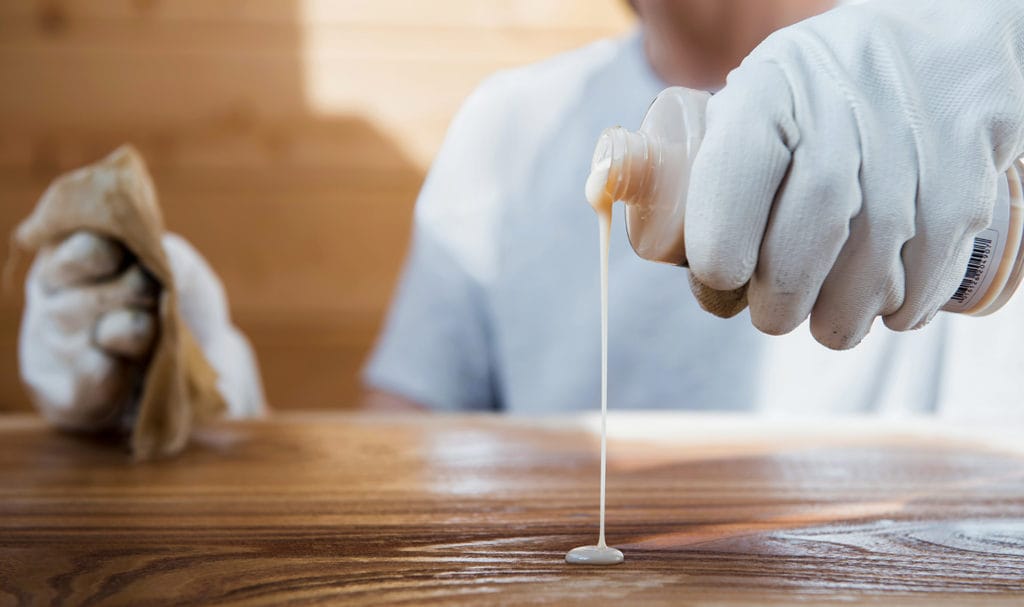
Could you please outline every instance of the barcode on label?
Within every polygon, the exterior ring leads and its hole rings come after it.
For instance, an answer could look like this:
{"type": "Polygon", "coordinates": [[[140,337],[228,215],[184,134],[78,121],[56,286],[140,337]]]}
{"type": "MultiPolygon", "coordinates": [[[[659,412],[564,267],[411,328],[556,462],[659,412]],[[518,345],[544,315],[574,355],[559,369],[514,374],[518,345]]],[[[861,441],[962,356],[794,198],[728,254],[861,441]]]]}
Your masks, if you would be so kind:
{"type": "Polygon", "coordinates": [[[993,239],[976,237],[973,249],[964,278],[955,294],[951,297],[951,301],[963,303],[971,297],[981,281],[991,257],[993,246],[993,239]]]}

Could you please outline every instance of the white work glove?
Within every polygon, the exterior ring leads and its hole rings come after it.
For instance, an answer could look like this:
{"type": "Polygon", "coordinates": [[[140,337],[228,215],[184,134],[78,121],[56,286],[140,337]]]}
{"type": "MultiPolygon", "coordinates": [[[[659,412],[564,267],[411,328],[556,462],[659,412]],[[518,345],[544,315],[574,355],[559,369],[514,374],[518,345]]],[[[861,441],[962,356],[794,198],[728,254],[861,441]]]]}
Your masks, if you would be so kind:
{"type": "MultiPolygon", "coordinates": [[[[55,424],[68,429],[88,431],[130,429],[139,399],[149,356],[159,331],[156,307],[159,286],[119,244],[84,230],[40,252],[30,271],[26,286],[26,302],[19,347],[21,375],[40,411],[55,424]]],[[[231,325],[222,286],[200,255],[180,237],[165,236],[164,244],[178,288],[179,304],[183,317],[219,376],[218,386],[233,416],[258,415],[265,406],[254,356],[242,335],[231,325]]]]}
{"type": "Polygon", "coordinates": [[[693,167],[685,220],[688,261],[696,279],[714,289],[733,290],[749,282],[748,295],[752,324],[767,334],[786,334],[811,316],[811,332],[818,341],[834,350],[854,347],[866,335],[876,315],[898,332],[924,326],[954,293],[966,272],[974,236],[991,221],[998,180],[1024,149],[1024,3],[1019,0],[883,0],[834,10],[772,34],[729,76],[727,86],[709,102],[706,135],[693,167]]]}

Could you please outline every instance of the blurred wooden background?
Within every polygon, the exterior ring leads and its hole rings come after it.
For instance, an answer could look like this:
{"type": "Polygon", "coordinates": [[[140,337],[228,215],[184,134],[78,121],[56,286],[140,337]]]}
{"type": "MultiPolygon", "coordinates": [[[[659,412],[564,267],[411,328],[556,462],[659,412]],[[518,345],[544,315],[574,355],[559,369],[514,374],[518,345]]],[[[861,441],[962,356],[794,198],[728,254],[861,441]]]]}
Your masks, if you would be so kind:
{"type": "MultiPolygon", "coordinates": [[[[205,254],[226,284],[235,318],[256,346],[270,402],[277,407],[347,407],[359,397],[358,371],[373,340],[404,256],[414,198],[453,112],[478,81],[496,69],[533,61],[631,27],[625,0],[6,0],[0,4],[0,234],[6,234],[30,209],[51,179],[61,172],[99,158],[122,142],[133,141],[148,158],[170,228],[186,236],[205,254]]],[[[21,306],[21,289],[0,298],[0,411],[29,408],[16,372],[16,342],[21,306]]]]}

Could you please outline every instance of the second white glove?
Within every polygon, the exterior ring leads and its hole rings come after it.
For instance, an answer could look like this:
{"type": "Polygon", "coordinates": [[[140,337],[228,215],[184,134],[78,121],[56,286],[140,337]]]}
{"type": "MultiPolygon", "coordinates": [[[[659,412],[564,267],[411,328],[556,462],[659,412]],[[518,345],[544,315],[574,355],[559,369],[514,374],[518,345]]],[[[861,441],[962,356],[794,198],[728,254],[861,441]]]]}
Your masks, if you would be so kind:
{"type": "MultiPolygon", "coordinates": [[[[156,309],[159,286],[120,244],[84,230],[40,251],[30,271],[26,286],[26,303],[19,345],[21,375],[41,412],[55,424],[68,429],[87,431],[130,429],[159,325],[156,309]]],[[[180,236],[165,235],[163,245],[174,274],[180,309],[186,322],[218,376],[218,388],[228,405],[229,414],[238,417],[258,415],[266,408],[256,360],[247,341],[231,322],[223,286],[200,254],[180,236]]]]}
{"type": "Polygon", "coordinates": [[[158,331],[155,309],[159,287],[138,264],[133,263],[124,249],[112,241],[88,232],[78,232],[56,245],[42,250],[31,268],[26,286],[26,304],[19,347],[22,376],[41,412],[57,425],[70,429],[89,431],[130,427],[134,404],[138,398],[147,359],[158,331]]]}

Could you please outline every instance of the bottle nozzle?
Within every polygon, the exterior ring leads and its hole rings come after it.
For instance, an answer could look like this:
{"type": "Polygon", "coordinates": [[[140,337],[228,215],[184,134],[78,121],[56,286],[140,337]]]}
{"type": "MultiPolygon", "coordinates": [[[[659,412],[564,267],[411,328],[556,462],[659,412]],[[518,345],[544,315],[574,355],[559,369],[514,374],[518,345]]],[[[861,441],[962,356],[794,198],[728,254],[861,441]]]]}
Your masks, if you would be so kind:
{"type": "Polygon", "coordinates": [[[654,143],[646,133],[629,131],[621,127],[612,127],[603,131],[596,146],[591,167],[591,176],[598,179],[588,180],[588,184],[603,185],[605,191],[615,200],[620,200],[629,204],[635,204],[645,199],[646,192],[652,182],[651,178],[655,164],[656,151],[654,143]],[[604,171],[606,175],[603,184],[597,184],[604,171]]]}

